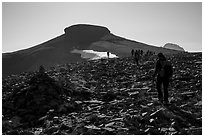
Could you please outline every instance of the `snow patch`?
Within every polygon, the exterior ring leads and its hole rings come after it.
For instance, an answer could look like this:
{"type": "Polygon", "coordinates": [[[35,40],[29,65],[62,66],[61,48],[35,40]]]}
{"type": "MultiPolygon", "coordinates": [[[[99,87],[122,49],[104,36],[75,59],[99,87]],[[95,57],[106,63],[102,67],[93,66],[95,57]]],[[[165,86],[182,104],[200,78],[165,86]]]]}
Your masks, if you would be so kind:
{"type": "MultiPolygon", "coordinates": [[[[104,58],[108,58],[107,53],[108,52],[100,52],[92,50],[81,50],[75,49],[70,52],[72,53],[77,53],[81,54],[81,57],[86,59],[93,60],[104,58]]],[[[117,58],[119,57],[114,54],[110,53],[109,53],[109,58],[117,58]]]]}

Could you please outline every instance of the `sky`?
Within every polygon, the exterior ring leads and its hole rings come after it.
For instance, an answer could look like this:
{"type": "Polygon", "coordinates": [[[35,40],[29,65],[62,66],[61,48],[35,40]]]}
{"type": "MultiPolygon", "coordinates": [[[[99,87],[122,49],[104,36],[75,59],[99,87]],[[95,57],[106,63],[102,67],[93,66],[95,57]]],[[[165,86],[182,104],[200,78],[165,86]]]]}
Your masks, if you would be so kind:
{"type": "Polygon", "coordinates": [[[94,2],[40,2],[36,3],[32,2],[2,2],[2,53],[11,52],[35,46],[63,34],[64,32],[64,28],[77,24],[90,24],[104,26],[108,28],[113,34],[132,40],[160,47],[165,45],[167,43],[172,43],[177,44],[182,47],[187,51],[191,52],[196,51],[202,51],[202,2],[94,2]]]}

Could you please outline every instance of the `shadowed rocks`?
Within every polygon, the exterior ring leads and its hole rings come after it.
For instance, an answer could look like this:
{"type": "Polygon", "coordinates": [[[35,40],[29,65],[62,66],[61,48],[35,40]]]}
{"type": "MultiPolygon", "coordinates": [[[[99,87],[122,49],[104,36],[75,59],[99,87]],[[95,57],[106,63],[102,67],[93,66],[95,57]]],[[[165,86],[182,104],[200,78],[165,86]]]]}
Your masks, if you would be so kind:
{"type": "MultiPolygon", "coordinates": [[[[184,54],[172,56],[170,59],[174,67],[173,81],[170,85],[169,94],[170,105],[164,105],[157,101],[157,92],[150,76],[153,72],[149,70],[154,68],[154,57],[147,61],[141,62],[141,66],[137,66],[131,58],[121,58],[105,60],[105,59],[93,61],[86,61],[82,63],[76,63],[68,65],[61,65],[45,72],[46,76],[41,76],[31,73],[25,73],[20,75],[12,76],[7,79],[3,79],[2,85],[3,109],[3,134],[32,134],[41,135],[45,134],[74,135],[114,135],[118,134],[123,135],[156,135],[182,135],[186,134],[191,135],[202,134],[202,89],[201,85],[202,79],[202,64],[200,63],[202,54],[184,54]],[[51,106],[38,120],[40,124],[29,126],[33,128],[28,128],[24,118],[14,113],[9,113],[17,111],[14,106],[13,101],[16,96],[17,91],[21,93],[18,97],[19,108],[25,108],[22,102],[26,92],[32,94],[32,98],[36,95],[44,95],[49,91],[42,88],[51,89],[53,93],[46,94],[48,97],[57,102],[56,108],[50,104],[48,99],[46,105],[51,106]],[[31,85],[36,88],[30,90],[31,85]],[[57,99],[51,95],[56,94],[57,99]],[[38,93],[38,91],[43,91],[43,93],[38,93]],[[56,87],[54,83],[58,83],[56,87]],[[187,80],[182,78],[189,78],[187,80]]],[[[38,107],[30,105],[30,108],[38,107]]],[[[35,103],[34,99],[29,99],[35,103]]],[[[41,106],[45,106],[42,102],[41,106]]]]}

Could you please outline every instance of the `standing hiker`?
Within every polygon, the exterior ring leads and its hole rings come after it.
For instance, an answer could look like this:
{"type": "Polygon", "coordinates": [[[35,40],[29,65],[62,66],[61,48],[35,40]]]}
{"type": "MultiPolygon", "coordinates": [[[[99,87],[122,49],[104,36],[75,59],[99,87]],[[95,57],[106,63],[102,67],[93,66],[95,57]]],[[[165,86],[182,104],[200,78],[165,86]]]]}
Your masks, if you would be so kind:
{"type": "Polygon", "coordinates": [[[135,52],[134,58],[137,65],[139,65],[139,55],[137,54],[139,54],[137,50],[135,52]]]}
{"type": "Polygon", "coordinates": [[[165,56],[161,53],[158,54],[158,59],[156,63],[156,66],[155,71],[153,75],[153,80],[157,74],[156,89],[157,87],[158,97],[159,101],[163,103],[163,100],[165,104],[168,104],[168,89],[170,78],[171,78],[173,73],[173,69],[171,63],[166,60],[165,56]],[[163,83],[163,91],[165,92],[162,92],[161,87],[163,83]]]}
{"type": "Polygon", "coordinates": [[[134,55],[134,49],[132,49],[131,54],[133,58],[134,55]]]}
{"type": "Polygon", "coordinates": [[[109,52],[107,52],[107,55],[109,59],[109,52]]]}
{"type": "Polygon", "coordinates": [[[140,51],[141,56],[143,56],[143,50],[140,51]]]}

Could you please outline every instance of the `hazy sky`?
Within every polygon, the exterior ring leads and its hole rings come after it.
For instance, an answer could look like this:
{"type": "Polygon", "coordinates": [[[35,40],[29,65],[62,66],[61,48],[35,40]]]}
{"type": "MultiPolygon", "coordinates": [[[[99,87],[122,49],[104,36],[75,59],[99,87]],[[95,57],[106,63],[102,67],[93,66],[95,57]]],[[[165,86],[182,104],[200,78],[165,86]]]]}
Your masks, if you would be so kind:
{"type": "Polygon", "coordinates": [[[76,24],[89,24],[105,26],[114,34],[129,39],[160,47],[169,42],[177,44],[181,46],[188,51],[202,51],[202,2],[192,3],[183,2],[179,3],[164,2],[162,3],[154,2],[151,3],[147,2],[143,3],[139,2],[114,2],[110,3],[100,2],[93,3],[89,2],[79,2],[75,3],[71,2],[63,3],[58,2],[32,3],[31,2],[25,3],[20,3],[3,2],[2,7],[2,52],[10,52],[34,46],[56,37],[64,33],[64,28],[76,24]]]}

